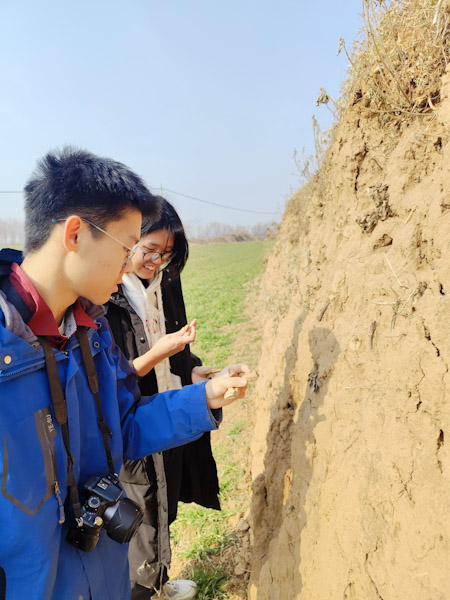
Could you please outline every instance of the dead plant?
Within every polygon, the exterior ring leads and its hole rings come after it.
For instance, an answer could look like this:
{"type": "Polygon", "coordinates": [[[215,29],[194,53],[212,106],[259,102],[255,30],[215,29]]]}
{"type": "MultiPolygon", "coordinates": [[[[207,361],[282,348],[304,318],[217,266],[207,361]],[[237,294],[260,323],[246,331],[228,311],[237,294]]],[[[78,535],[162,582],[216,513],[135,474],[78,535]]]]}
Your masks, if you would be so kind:
{"type": "Polygon", "coordinates": [[[364,110],[377,114],[391,115],[395,121],[413,116],[432,113],[440,101],[441,78],[450,60],[450,1],[444,0],[363,0],[363,39],[354,43],[353,52],[348,53],[344,40],[340,40],[338,54],[343,48],[350,61],[350,76],[345,85],[341,102],[348,106],[357,104],[364,110]]]}
{"type": "Polygon", "coordinates": [[[326,154],[330,146],[334,132],[334,126],[324,131],[321,130],[316,118],[312,117],[314,140],[314,147],[315,151],[313,155],[307,156],[303,147],[301,157],[296,149],[294,148],[293,157],[297,172],[303,182],[311,182],[315,175],[319,172],[324,160],[326,154]]]}

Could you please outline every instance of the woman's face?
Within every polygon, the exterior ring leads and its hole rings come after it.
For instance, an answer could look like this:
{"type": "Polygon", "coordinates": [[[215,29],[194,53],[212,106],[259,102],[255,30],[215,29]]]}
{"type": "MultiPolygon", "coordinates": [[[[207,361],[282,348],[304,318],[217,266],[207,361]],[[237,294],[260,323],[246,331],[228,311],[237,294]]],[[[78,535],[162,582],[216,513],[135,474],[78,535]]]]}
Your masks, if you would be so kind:
{"type": "Polygon", "coordinates": [[[142,279],[146,279],[151,280],[158,271],[162,264],[167,263],[173,250],[174,240],[174,235],[166,229],[162,229],[147,234],[140,238],[138,245],[138,249],[132,258],[133,268],[133,272],[142,279]],[[158,254],[156,258],[154,256],[158,254]]]}

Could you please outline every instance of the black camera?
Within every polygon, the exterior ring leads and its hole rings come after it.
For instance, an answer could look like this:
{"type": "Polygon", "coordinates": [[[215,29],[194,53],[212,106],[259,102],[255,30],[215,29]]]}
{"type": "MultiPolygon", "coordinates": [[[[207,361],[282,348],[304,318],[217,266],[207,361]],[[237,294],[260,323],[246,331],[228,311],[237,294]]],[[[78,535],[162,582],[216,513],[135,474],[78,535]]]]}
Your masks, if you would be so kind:
{"type": "Polygon", "coordinates": [[[93,551],[97,543],[103,526],[109,537],[121,544],[129,542],[142,522],[143,518],[143,510],[138,504],[128,498],[124,497],[124,493],[117,475],[109,474],[105,476],[94,476],[85,484],[84,488],[89,495],[81,509],[81,520],[72,524],[67,535],[67,541],[78,549],[87,552],[93,551]]]}

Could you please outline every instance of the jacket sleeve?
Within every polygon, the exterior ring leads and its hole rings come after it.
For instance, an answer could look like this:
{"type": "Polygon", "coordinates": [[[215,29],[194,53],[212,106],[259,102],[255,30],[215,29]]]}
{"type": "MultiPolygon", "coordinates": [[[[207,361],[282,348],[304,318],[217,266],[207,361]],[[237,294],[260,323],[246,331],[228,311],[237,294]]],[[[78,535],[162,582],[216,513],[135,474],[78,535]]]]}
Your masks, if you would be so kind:
{"type": "MultiPolygon", "coordinates": [[[[163,275],[162,292],[163,303],[166,322],[166,329],[169,334],[176,331],[187,323],[185,306],[180,278],[169,279],[166,270],[163,275]]],[[[171,368],[172,372],[181,377],[183,385],[191,384],[191,372],[194,367],[203,365],[201,359],[191,352],[189,344],[185,346],[184,350],[170,357],[171,368]]]]}
{"type": "Polygon", "coordinates": [[[116,365],[117,383],[117,393],[121,423],[124,459],[137,459],[164,450],[188,443],[197,439],[206,431],[216,430],[222,418],[222,410],[210,410],[207,405],[205,394],[205,384],[201,383],[183,387],[182,389],[141,397],[137,382],[137,375],[120,350],[112,340],[111,350],[113,359],[116,365]]]}
{"type": "Polygon", "coordinates": [[[202,360],[196,355],[190,351],[189,353],[190,357],[191,367],[191,371],[194,367],[198,366],[202,366],[202,360]]]}

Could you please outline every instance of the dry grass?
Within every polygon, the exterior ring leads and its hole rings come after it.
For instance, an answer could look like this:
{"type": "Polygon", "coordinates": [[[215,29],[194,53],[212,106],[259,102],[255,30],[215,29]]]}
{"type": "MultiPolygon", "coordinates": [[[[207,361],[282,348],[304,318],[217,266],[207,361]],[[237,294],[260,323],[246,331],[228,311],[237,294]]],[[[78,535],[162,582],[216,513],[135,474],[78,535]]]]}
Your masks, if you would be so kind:
{"type": "Polygon", "coordinates": [[[339,51],[344,49],[351,63],[350,77],[345,85],[342,105],[349,106],[357,104],[361,108],[371,113],[389,115],[395,120],[418,115],[432,113],[440,101],[441,78],[450,59],[450,0],[392,0],[388,3],[384,0],[362,0],[363,7],[364,39],[354,43],[353,53],[348,53],[343,40],[340,41],[339,51]]]}
{"type": "MultiPolygon", "coordinates": [[[[332,141],[334,132],[334,127],[330,127],[328,130],[322,131],[314,115],[312,121],[314,140],[314,154],[307,156],[303,147],[301,157],[296,149],[294,149],[293,158],[299,175],[302,182],[310,182],[319,172],[332,141]]],[[[326,95],[327,100],[323,99],[321,102],[317,101],[317,103],[328,104],[329,101],[334,102],[326,95]]],[[[334,114],[337,120],[337,113],[334,114]]],[[[322,94],[326,94],[324,89],[322,94]]]]}

